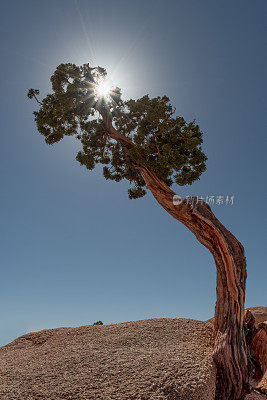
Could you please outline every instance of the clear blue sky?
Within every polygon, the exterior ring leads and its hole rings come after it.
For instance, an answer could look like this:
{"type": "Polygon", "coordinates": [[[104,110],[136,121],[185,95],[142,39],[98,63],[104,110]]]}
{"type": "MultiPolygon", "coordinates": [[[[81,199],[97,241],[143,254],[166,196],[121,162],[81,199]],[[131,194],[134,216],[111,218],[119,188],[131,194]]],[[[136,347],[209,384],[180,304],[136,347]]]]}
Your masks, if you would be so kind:
{"type": "Polygon", "coordinates": [[[106,182],[99,170],[88,172],[74,160],[79,144],[70,139],[49,148],[37,132],[32,115],[35,105],[25,97],[29,87],[39,88],[44,96],[50,89],[49,78],[58,64],[65,62],[80,64],[91,62],[106,68],[123,92],[124,98],[138,98],[147,93],[152,96],[167,94],[179,113],[187,120],[196,119],[204,133],[205,150],[208,156],[208,168],[199,181],[190,187],[174,188],[179,195],[234,195],[234,206],[212,206],[216,215],[245,246],[248,266],[247,306],[266,305],[266,157],[266,81],[267,61],[266,38],[267,1],[211,0],[140,1],[38,0],[15,1],[9,0],[1,5],[1,119],[1,260],[0,303],[1,315],[0,346],[27,332],[62,326],[80,326],[102,320],[105,324],[158,317],[185,317],[206,320],[214,314],[216,270],[211,255],[182,224],[171,218],[149,195],[140,200],[128,200],[126,183],[106,182]]]}

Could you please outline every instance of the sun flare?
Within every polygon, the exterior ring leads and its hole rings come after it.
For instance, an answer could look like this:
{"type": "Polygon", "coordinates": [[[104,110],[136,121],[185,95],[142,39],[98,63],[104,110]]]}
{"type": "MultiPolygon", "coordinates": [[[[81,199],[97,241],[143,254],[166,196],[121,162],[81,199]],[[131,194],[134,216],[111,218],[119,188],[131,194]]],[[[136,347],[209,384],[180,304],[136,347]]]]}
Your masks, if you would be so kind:
{"type": "Polygon", "coordinates": [[[95,89],[97,97],[104,98],[110,97],[109,96],[109,95],[112,89],[112,83],[107,80],[100,80],[96,85],[96,89],[95,89]]]}

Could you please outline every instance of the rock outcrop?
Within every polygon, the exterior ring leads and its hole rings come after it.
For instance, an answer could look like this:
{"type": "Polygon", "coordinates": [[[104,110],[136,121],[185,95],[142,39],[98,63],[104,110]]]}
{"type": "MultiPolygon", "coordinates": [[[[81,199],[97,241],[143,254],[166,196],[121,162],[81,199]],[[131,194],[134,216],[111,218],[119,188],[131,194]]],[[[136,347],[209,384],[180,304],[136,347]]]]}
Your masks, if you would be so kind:
{"type": "Polygon", "coordinates": [[[261,323],[266,321],[267,323],[267,307],[261,306],[257,307],[253,307],[246,309],[250,311],[251,311],[253,315],[255,318],[256,325],[257,325],[261,323]]]}
{"type": "Polygon", "coordinates": [[[85,326],[77,328],[62,328],[27,334],[0,349],[0,399],[11,400],[128,400],[166,400],[180,399],[185,400],[214,400],[216,372],[212,361],[213,339],[213,324],[187,319],[152,319],[141,321],[99,326],[85,326]]]}
{"type": "MultiPolygon", "coordinates": [[[[215,394],[216,371],[212,356],[214,341],[213,323],[186,319],[168,319],[163,318],[99,326],[84,326],[76,328],[60,328],[26,334],[0,349],[0,400],[214,400],[215,394]]],[[[267,374],[258,386],[262,393],[256,392],[248,396],[245,400],[260,400],[265,398],[263,394],[267,392],[267,374]]],[[[260,334],[257,340],[261,340],[260,334]]]]}

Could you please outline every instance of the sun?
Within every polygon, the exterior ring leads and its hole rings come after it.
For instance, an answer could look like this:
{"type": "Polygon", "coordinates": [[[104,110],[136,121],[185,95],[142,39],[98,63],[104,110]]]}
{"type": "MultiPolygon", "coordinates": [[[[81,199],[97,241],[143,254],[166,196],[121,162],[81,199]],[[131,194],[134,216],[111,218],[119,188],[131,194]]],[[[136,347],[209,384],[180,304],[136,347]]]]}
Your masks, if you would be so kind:
{"type": "Polygon", "coordinates": [[[96,96],[99,98],[108,98],[112,89],[112,85],[110,81],[105,79],[101,79],[96,85],[95,90],[96,96]]]}

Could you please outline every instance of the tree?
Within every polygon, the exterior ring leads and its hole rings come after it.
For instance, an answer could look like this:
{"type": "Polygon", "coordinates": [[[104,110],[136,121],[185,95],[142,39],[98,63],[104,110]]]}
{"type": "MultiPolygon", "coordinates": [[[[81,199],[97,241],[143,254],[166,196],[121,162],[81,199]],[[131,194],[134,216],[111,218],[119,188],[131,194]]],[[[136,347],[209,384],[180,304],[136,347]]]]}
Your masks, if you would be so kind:
{"type": "Polygon", "coordinates": [[[87,64],[80,67],[70,63],[59,65],[51,78],[53,92],[45,97],[42,101],[38,101],[39,90],[29,89],[28,97],[36,99],[40,107],[34,114],[38,130],[45,138],[46,143],[51,145],[61,140],[65,136],[74,136],[82,143],[82,150],[78,152],[76,160],[91,171],[98,163],[103,164],[103,177],[117,182],[126,179],[131,184],[128,193],[130,199],[144,196],[148,188],[160,205],[173,217],[184,224],[213,255],[217,270],[217,298],[215,310],[215,331],[214,358],[217,368],[216,400],[241,400],[260,379],[265,371],[266,365],[262,360],[262,346],[257,345],[257,336],[266,341],[266,330],[264,326],[256,329],[251,314],[244,315],[244,308],[246,277],[246,261],[243,247],[235,237],[229,232],[213,214],[209,205],[193,197],[191,202],[182,199],[170,188],[174,182],[179,185],[192,184],[205,171],[207,159],[201,148],[203,134],[195,121],[187,123],[182,117],[177,116],[167,96],[152,98],[146,95],[137,100],[122,101],[120,88],[109,88],[106,70],[100,67],[92,68],[87,64]]]}

